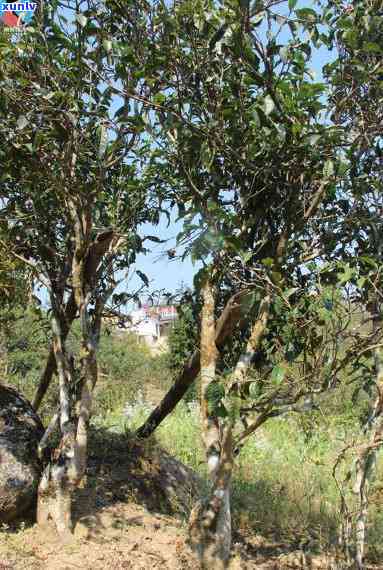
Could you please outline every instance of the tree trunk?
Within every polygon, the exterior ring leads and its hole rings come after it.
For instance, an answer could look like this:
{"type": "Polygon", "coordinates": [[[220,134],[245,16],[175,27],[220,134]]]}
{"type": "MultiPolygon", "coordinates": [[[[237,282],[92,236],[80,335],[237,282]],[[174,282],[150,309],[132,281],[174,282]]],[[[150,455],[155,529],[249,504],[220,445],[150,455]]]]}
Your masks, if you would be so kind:
{"type": "MultiPolygon", "coordinates": [[[[160,424],[173,410],[186,393],[200,372],[200,355],[199,350],[196,350],[186,363],[181,374],[170,389],[157,407],[153,411],[143,425],[136,431],[136,436],[140,438],[146,438],[150,436],[160,424]]],[[[217,348],[221,349],[232,333],[237,324],[243,319],[243,325],[246,321],[246,317],[243,302],[248,292],[244,291],[234,295],[230,298],[217,322],[216,328],[215,343],[217,348]]]]}
{"type": "Polygon", "coordinates": [[[208,472],[211,483],[210,497],[208,501],[202,501],[197,504],[191,514],[189,527],[192,547],[196,552],[204,569],[216,568],[220,570],[227,567],[230,555],[231,539],[230,485],[233,459],[232,448],[232,423],[229,417],[220,421],[218,417],[209,409],[209,390],[216,379],[216,364],[218,353],[216,345],[217,333],[215,323],[215,293],[211,281],[207,279],[202,291],[203,299],[201,330],[201,409],[202,433],[205,449],[208,472]]]}
{"type": "MultiPolygon", "coordinates": [[[[83,277],[88,285],[91,285],[97,270],[99,264],[110,246],[114,236],[113,230],[98,235],[96,239],[92,244],[89,249],[84,266],[83,277]]],[[[56,362],[53,347],[51,347],[49,353],[46,365],[42,375],[35,395],[32,404],[33,408],[37,411],[50,385],[52,377],[56,371],[56,362]]],[[[72,324],[76,316],[78,309],[74,293],[72,293],[67,303],[62,327],[63,339],[64,343],[72,324]]]]}
{"type": "MultiPolygon", "coordinates": [[[[53,346],[51,346],[45,368],[40,380],[39,384],[32,402],[32,406],[37,412],[45,395],[50,385],[51,380],[56,371],[56,361],[53,346]]],[[[64,318],[61,327],[64,343],[77,313],[77,308],[73,294],[72,293],[66,306],[64,318]]]]}
{"type": "Polygon", "coordinates": [[[213,569],[224,570],[228,566],[230,554],[232,537],[230,500],[230,488],[233,464],[233,448],[231,419],[227,419],[222,429],[222,437],[220,459],[216,471],[210,494],[210,500],[197,503],[191,514],[189,522],[191,545],[198,555],[202,568],[208,570],[213,569]]]}
{"type": "MultiPolygon", "coordinates": [[[[208,395],[211,384],[215,381],[217,353],[216,344],[216,334],[214,320],[214,292],[208,280],[203,289],[203,304],[201,330],[201,402],[202,430],[206,453],[208,473],[212,483],[210,498],[207,502],[200,501],[192,511],[189,524],[192,546],[199,556],[203,568],[216,568],[223,569],[227,567],[230,555],[232,531],[231,527],[230,490],[233,465],[233,439],[234,415],[229,411],[228,416],[220,420],[209,412],[209,400],[208,395]]],[[[266,327],[270,308],[270,296],[266,295],[260,306],[258,317],[252,327],[250,336],[245,348],[238,361],[229,384],[226,388],[225,408],[231,409],[230,394],[245,381],[252,359],[257,351],[266,327]]]]}
{"type": "Polygon", "coordinates": [[[368,447],[362,455],[357,459],[356,474],[356,481],[355,490],[358,494],[358,510],[356,522],[356,547],[355,562],[358,570],[363,570],[364,550],[365,544],[366,526],[368,511],[368,504],[369,484],[375,470],[376,452],[368,447]]]}
{"type": "Polygon", "coordinates": [[[72,495],[72,488],[66,476],[66,470],[65,465],[49,464],[45,469],[39,485],[38,494],[37,519],[38,525],[43,526],[48,524],[52,520],[60,536],[65,539],[71,535],[72,527],[71,507],[72,495]]]}
{"type": "MultiPolygon", "coordinates": [[[[368,500],[370,483],[375,474],[376,468],[376,456],[377,452],[383,443],[383,351],[379,346],[375,351],[376,386],[377,392],[377,396],[375,400],[371,416],[365,429],[369,437],[369,441],[362,449],[356,463],[356,479],[354,488],[354,492],[358,495],[358,509],[356,523],[356,547],[355,561],[357,570],[363,570],[364,564],[363,565],[366,531],[366,527],[368,512],[368,500]]],[[[372,321],[373,319],[373,333],[379,333],[381,329],[382,317],[379,303],[377,297],[372,304],[373,308],[372,321]]]]}
{"type": "Polygon", "coordinates": [[[65,353],[60,321],[57,309],[52,301],[52,322],[53,344],[59,379],[60,411],[59,415],[61,434],[61,441],[53,456],[50,464],[46,467],[38,489],[38,499],[37,520],[39,524],[46,524],[51,518],[60,535],[65,538],[71,534],[72,527],[71,516],[71,501],[72,491],[74,487],[72,463],[75,456],[75,436],[71,405],[70,388],[73,383],[72,372],[65,353]]]}

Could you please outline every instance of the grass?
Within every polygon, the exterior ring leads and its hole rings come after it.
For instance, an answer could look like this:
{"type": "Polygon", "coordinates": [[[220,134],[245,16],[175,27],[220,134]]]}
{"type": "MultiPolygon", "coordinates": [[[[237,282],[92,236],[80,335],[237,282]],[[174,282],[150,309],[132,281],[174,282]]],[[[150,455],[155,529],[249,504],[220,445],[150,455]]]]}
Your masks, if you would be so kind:
{"type": "MultiPolygon", "coordinates": [[[[236,461],[232,485],[233,527],[255,534],[259,534],[313,550],[325,550],[336,544],[339,521],[339,497],[332,475],[333,464],[346,439],[350,440],[355,428],[355,407],[348,393],[328,394],[324,409],[330,411],[325,417],[299,415],[271,420],[246,443],[236,461]]],[[[100,353],[100,383],[95,397],[93,425],[121,434],[135,431],[155,405],[147,399],[158,400],[172,381],[167,357],[153,357],[129,335],[118,337],[103,335],[100,353]]],[[[156,431],[156,439],[163,448],[194,470],[206,481],[206,470],[200,431],[198,408],[192,403],[181,402],[176,409],[156,431]]],[[[33,393],[44,362],[40,339],[32,346],[33,335],[28,335],[23,328],[13,346],[8,368],[10,381],[29,397],[33,393]]],[[[383,471],[381,456],[377,474],[371,495],[367,540],[369,560],[383,561],[383,512],[381,508],[383,500],[383,485],[379,485],[383,471]]],[[[42,414],[46,420],[55,404],[53,397],[47,399],[42,414]]],[[[74,336],[71,342],[74,349],[78,340],[74,336]]]]}
{"type": "MultiPolygon", "coordinates": [[[[236,461],[232,487],[233,527],[249,533],[262,535],[314,553],[321,553],[336,547],[339,525],[339,496],[332,474],[334,461],[343,443],[344,428],[336,425],[335,419],[308,431],[304,418],[297,416],[271,420],[251,438],[246,443],[236,461]]],[[[181,402],[176,409],[156,431],[156,439],[168,452],[196,471],[206,481],[206,473],[202,443],[200,434],[198,406],[181,402]]],[[[128,417],[120,410],[98,420],[111,429],[118,431],[135,430],[146,417],[151,408],[142,398],[136,404],[128,407],[128,417]]],[[[367,541],[369,557],[374,561],[383,560],[383,549],[380,538],[383,533],[383,516],[377,500],[379,490],[373,493],[367,541]]],[[[383,470],[380,464],[377,482],[383,470]]]]}

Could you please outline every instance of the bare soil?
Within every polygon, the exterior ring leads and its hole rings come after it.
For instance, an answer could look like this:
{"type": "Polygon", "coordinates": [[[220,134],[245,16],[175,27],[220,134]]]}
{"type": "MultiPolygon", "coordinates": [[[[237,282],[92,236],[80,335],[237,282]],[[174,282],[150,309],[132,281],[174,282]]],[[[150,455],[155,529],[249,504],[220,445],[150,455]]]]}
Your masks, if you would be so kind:
{"type": "MultiPolygon", "coordinates": [[[[100,431],[93,433],[86,485],[77,492],[74,511],[74,535],[70,542],[63,544],[52,527],[40,528],[32,523],[0,531],[0,570],[72,570],[76,569],[103,570],[129,569],[134,570],[197,570],[199,566],[187,543],[187,516],[198,492],[198,480],[192,472],[162,450],[153,442],[138,444],[127,437],[100,431]]],[[[299,550],[293,550],[291,546],[243,531],[234,535],[233,552],[230,570],[248,569],[271,570],[294,568],[317,570],[327,569],[337,570],[341,568],[332,558],[324,555],[312,557],[299,550]]]]}

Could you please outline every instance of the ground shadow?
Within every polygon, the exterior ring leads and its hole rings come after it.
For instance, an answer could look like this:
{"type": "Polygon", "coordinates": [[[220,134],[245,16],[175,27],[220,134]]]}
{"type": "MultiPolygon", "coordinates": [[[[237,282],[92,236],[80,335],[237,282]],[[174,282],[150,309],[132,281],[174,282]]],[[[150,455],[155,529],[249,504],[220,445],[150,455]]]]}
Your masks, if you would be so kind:
{"type": "MultiPolygon", "coordinates": [[[[131,433],[121,434],[102,428],[91,428],[89,436],[89,456],[85,486],[75,491],[73,503],[73,517],[74,527],[78,522],[88,527],[92,536],[102,533],[103,525],[100,514],[110,506],[132,502],[141,506],[150,513],[187,517],[198,494],[198,480],[191,470],[184,466],[159,447],[154,438],[140,443],[131,433]]],[[[141,525],[140,517],[126,518],[120,516],[117,509],[113,524],[116,528],[133,524],[141,525]]]]}

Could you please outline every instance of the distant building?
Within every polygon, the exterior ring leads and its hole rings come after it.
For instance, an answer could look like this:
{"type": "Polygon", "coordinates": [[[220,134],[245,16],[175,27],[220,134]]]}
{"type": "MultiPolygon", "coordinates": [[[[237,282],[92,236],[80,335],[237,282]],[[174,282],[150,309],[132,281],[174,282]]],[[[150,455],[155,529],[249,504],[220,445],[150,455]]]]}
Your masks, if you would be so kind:
{"type": "Polygon", "coordinates": [[[139,341],[146,344],[155,351],[167,348],[167,339],[175,321],[178,317],[177,308],[173,305],[164,305],[154,306],[144,305],[130,313],[131,323],[129,330],[138,336],[139,341]]]}

